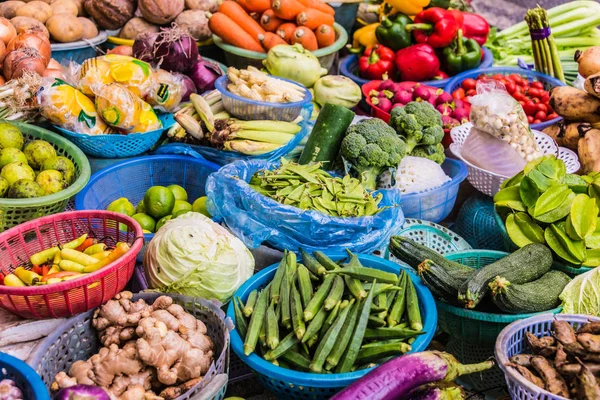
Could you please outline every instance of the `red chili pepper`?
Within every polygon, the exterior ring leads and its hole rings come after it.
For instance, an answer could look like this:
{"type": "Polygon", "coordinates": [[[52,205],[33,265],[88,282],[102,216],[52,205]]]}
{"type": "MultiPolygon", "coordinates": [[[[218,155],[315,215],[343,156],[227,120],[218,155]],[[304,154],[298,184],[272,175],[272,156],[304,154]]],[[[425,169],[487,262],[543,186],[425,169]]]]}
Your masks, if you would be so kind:
{"type": "Polygon", "coordinates": [[[464,37],[473,39],[478,42],[478,44],[482,46],[486,43],[490,30],[489,24],[485,18],[480,15],[468,12],[463,12],[463,31],[464,37]]]}
{"type": "Polygon", "coordinates": [[[48,275],[49,268],[48,265],[44,265],[42,268],[41,273],[42,271],[41,275],[44,276],[48,275]]]}
{"type": "Polygon", "coordinates": [[[367,49],[359,60],[359,69],[361,77],[373,80],[384,80],[393,75],[395,68],[394,62],[395,54],[393,50],[382,45],[378,44],[367,49]]]}
{"type": "Polygon", "coordinates": [[[432,79],[439,71],[440,67],[440,63],[432,46],[425,44],[417,44],[400,50],[396,54],[396,66],[399,72],[402,81],[413,81],[418,82],[432,79]]]}
{"type": "Polygon", "coordinates": [[[4,284],[4,274],[0,272],[0,285],[4,284]]]}
{"type": "Polygon", "coordinates": [[[41,267],[39,265],[35,264],[34,264],[31,269],[31,271],[39,275],[41,275],[41,267]]]}
{"type": "Polygon", "coordinates": [[[438,7],[435,7],[424,10],[415,16],[414,23],[406,26],[407,30],[414,31],[414,37],[417,43],[428,44],[435,48],[443,48],[447,47],[455,40],[459,28],[459,24],[453,15],[446,10],[438,7]]]}

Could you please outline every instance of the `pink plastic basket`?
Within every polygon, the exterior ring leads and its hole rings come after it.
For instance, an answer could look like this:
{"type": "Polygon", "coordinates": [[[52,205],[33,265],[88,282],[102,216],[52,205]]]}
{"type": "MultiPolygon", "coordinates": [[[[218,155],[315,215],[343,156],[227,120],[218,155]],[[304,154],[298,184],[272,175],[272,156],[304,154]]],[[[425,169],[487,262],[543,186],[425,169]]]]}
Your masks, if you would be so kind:
{"type": "Polygon", "coordinates": [[[89,310],[106,302],[123,289],[134,272],[136,256],[143,246],[143,234],[141,226],[133,219],[125,215],[107,211],[72,211],[44,217],[19,225],[0,234],[0,271],[5,274],[11,273],[18,266],[27,263],[31,255],[42,250],[70,241],[86,233],[91,237],[105,240],[110,246],[119,242],[126,242],[132,247],[127,253],[116,261],[97,271],[79,278],[56,284],[25,287],[11,287],[0,285],[0,307],[25,318],[41,319],[46,318],[69,317],[89,310]]]}

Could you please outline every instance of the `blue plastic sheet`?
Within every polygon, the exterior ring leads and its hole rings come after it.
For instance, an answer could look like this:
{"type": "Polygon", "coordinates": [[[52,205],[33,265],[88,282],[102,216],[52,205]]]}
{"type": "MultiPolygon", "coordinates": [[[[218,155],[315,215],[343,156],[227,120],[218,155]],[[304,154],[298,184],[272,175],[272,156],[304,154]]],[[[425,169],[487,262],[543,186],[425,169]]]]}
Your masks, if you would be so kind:
{"type": "Polygon", "coordinates": [[[296,251],[301,247],[308,250],[342,250],[346,248],[359,253],[369,253],[387,245],[389,239],[403,224],[404,218],[400,205],[401,192],[396,189],[382,191],[383,197],[379,207],[390,206],[374,216],[351,218],[332,217],[316,211],[305,211],[295,207],[281,204],[251,188],[248,183],[254,173],[261,169],[273,169],[280,164],[263,161],[238,161],[227,165],[209,176],[206,187],[208,209],[215,220],[222,221],[249,247],[255,248],[264,242],[277,249],[282,250],[286,249],[296,251]]]}

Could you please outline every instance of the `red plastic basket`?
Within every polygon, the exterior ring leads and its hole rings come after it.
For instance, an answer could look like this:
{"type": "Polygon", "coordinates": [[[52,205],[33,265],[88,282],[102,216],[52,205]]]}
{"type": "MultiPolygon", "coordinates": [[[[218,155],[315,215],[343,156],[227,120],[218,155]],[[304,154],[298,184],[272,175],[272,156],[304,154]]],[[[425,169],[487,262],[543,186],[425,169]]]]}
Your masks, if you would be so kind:
{"type": "Polygon", "coordinates": [[[5,275],[11,272],[18,266],[29,261],[31,255],[44,249],[73,240],[85,233],[92,237],[100,239],[105,238],[112,244],[119,242],[126,242],[132,247],[125,255],[102,269],[79,278],[55,284],[25,287],[11,287],[0,285],[0,307],[25,318],[41,319],[46,318],[69,317],[89,310],[106,302],[123,289],[133,274],[137,255],[143,245],[143,234],[141,226],[133,219],[125,215],[107,211],[72,211],[39,218],[12,228],[0,234],[0,269],[5,275]]]}

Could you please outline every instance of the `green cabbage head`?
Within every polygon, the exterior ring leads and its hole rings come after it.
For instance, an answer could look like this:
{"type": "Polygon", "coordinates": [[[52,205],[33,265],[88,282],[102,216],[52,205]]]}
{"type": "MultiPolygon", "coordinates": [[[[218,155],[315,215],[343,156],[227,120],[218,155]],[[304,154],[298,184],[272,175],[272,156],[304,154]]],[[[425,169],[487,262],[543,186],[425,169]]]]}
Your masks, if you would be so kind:
{"type": "Polygon", "coordinates": [[[216,299],[224,303],[228,301],[238,288],[254,273],[254,260],[252,254],[240,240],[220,225],[200,213],[190,212],[169,221],[156,233],[146,249],[143,260],[146,277],[150,287],[164,293],[175,293],[208,299],[216,299]]]}
{"type": "Polygon", "coordinates": [[[587,315],[600,316],[600,266],[577,276],[563,289],[563,291],[560,296],[563,308],[562,313],[571,314],[583,314],[587,315]]]}

